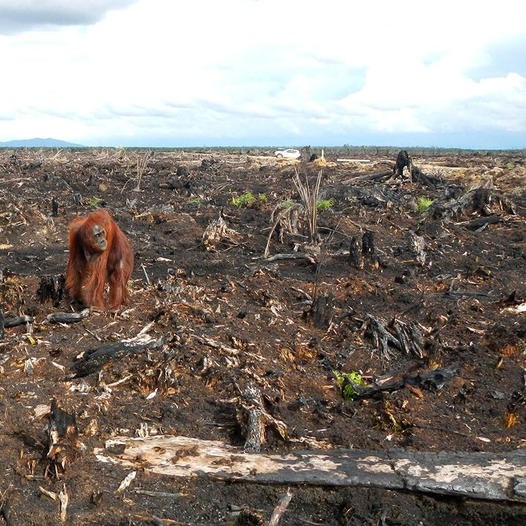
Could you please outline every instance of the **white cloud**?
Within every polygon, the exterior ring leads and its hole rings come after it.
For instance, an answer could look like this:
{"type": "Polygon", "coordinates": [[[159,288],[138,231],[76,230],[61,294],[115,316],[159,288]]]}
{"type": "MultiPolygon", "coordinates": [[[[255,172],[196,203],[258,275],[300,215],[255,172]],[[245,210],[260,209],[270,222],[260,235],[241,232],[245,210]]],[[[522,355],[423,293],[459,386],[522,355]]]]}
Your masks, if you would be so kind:
{"type": "Polygon", "coordinates": [[[405,134],[420,134],[420,143],[433,134],[464,129],[481,133],[526,133],[526,67],[522,58],[526,32],[526,9],[521,1],[504,0],[494,5],[446,0],[434,5],[416,1],[371,0],[367,3],[327,0],[322,4],[309,0],[194,0],[190,3],[159,0],[68,2],[64,1],[10,2],[0,0],[0,15],[8,13],[13,24],[0,39],[4,75],[0,90],[0,140],[45,135],[87,144],[133,144],[148,140],[178,143],[252,144],[256,142],[302,144],[329,141],[343,144],[358,133],[369,140],[404,140],[405,134]]]}

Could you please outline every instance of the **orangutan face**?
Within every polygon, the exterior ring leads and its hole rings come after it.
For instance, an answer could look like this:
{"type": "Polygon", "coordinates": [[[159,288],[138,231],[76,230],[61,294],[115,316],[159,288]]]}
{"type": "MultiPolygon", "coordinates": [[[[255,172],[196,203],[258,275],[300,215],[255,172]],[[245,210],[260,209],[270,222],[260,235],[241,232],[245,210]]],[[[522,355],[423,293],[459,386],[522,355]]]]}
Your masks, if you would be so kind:
{"type": "Polygon", "coordinates": [[[107,243],[106,232],[104,228],[99,224],[95,224],[92,229],[92,237],[90,245],[93,250],[97,252],[104,252],[107,247],[107,243]]]}

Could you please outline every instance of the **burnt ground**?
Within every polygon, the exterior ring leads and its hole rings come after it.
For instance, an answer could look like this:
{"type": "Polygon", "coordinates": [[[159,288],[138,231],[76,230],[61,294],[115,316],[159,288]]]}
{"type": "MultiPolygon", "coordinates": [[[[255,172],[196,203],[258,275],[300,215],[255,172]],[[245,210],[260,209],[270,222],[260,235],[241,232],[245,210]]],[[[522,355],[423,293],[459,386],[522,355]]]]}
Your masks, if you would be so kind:
{"type": "MultiPolygon", "coordinates": [[[[59,504],[41,491],[68,491],[67,525],[260,524],[267,521],[286,487],[195,478],[175,479],[152,474],[143,468],[125,492],[116,491],[128,470],[97,461],[92,451],[114,436],[173,434],[243,445],[245,438],[237,418],[240,392],[250,380],[262,391],[267,412],[287,426],[286,439],[268,427],[263,452],[326,448],[389,449],[502,452],[526,447],[524,380],[526,365],[526,315],[516,311],[526,296],[526,159],[523,152],[422,152],[412,160],[429,179],[373,177],[393,169],[396,153],[365,151],[367,162],[335,162],[341,152],[327,152],[327,163],[279,162],[264,152],[211,152],[100,150],[0,150],[0,304],[6,319],[13,315],[31,315],[32,324],[6,328],[0,344],[0,524],[38,525],[59,523],[59,504]],[[70,300],[40,303],[37,292],[42,278],[65,273],[68,223],[76,214],[85,214],[98,205],[109,209],[132,243],[136,257],[129,304],[117,313],[95,312],[77,324],[52,324],[46,320],[49,313],[73,310],[70,300]],[[319,213],[317,231],[322,247],[309,245],[305,219],[294,234],[284,228],[282,241],[276,232],[271,239],[268,259],[263,258],[273,211],[300,202],[292,180],[295,169],[312,181],[323,168],[321,191],[328,207],[319,213]],[[459,370],[442,386],[408,386],[360,400],[344,401],[332,371],[359,371],[369,384],[454,364],[459,370]],[[71,369],[84,351],[137,335],[145,326],[152,338],[164,338],[162,347],[109,361],[100,372],[71,379],[71,369]],[[63,470],[48,466],[47,410],[53,397],[61,408],[76,417],[81,447],[63,470]],[[394,335],[393,319],[402,322],[419,344],[403,350],[375,339],[371,316],[394,335]],[[206,250],[202,233],[222,212],[231,234],[206,250]],[[348,260],[353,237],[360,246],[364,232],[373,233],[374,251],[357,267],[348,260]],[[462,198],[479,185],[485,187],[472,202],[462,198]],[[231,202],[247,192],[256,197],[253,203],[231,202]],[[426,212],[418,203],[422,196],[435,201],[426,212]],[[490,216],[496,221],[473,225],[472,220],[490,216]],[[299,255],[296,259],[272,259],[276,254],[299,255]],[[58,206],[58,215],[52,217],[52,198],[58,206]]],[[[297,486],[280,525],[431,524],[525,524],[526,506],[354,487],[343,489],[297,486]]]]}

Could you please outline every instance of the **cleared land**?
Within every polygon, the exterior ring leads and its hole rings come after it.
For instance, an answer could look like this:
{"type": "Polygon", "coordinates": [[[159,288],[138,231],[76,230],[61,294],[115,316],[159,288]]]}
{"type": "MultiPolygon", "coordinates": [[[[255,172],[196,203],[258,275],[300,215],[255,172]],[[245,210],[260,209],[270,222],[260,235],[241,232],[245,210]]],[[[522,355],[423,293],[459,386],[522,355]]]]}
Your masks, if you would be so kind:
{"type": "MultiPolygon", "coordinates": [[[[526,368],[526,158],[523,152],[410,152],[421,177],[391,177],[397,150],[325,151],[326,162],[312,162],[278,161],[265,151],[1,150],[0,157],[0,304],[6,323],[0,346],[0,471],[0,524],[52,524],[60,521],[60,491],[69,498],[62,508],[67,524],[120,525],[179,524],[264,524],[287,489],[285,485],[219,480],[210,476],[175,477],[156,473],[145,459],[135,458],[135,467],[98,461],[95,450],[118,458],[123,449],[105,449],[109,439],[171,435],[216,442],[244,451],[251,414],[261,426],[260,443],[252,442],[263,454],[285,455],[299,451],[366,450],[384,454],[394,449],[421,452],[484,452],[498,455],[523,449],[526,444],[525,372],[526,368]],[[43,279],[59,285],[66,266],[68,221],[99,206],[106,207],[129,237],[136,255],[129,305],[116,314],[94,311],[77,323],[50,323],[49,314],[73,311],[67,297],[41,303],[38,292],[43,279]],[[61,453],[49,456],[48,416],[51,399],[76,420],[78,439],[60,438],[61,453]],[[154,342],[86,366],[86,351],[137,336],[144,329],[154,342]],[[364,383],[354,400],[344,400],[335,373],[359,372],[364,383]],[[316,223],[293,181],[296,172],[305,188],[313,189],[321,170],[316,223]],[[33,322],[10,327],[14,316],[30,316],[33,322]],[[130,471],[137,472],[127,487],[117,490],[130,471]],[[246,396],[254,388],[259,407],[246,396]]],[[[280,521],[282,525],[327,524],[518,524],[526,521],[526,507],[520,493],[507,492],[515,503],[438,497],[423,491],[396,491],[364,486],[291,485],[292,498],[280,521]]],[[[173,456],[174,465],[197,452],[187,449],[173,456]]]]}

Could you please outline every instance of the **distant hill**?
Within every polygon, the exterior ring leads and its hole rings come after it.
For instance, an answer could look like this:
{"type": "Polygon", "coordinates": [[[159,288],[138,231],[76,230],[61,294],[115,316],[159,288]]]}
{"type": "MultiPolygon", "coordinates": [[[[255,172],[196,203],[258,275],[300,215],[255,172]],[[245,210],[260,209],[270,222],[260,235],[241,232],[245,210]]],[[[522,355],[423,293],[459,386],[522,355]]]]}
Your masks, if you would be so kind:
{"type": "Polygon", "coordinates": [[[38,148],[57,148],[78,147],[82,147],[82,145],[71,143],[69,142],[51,138],[31,138],[33,139],[13,140],[4,142],[0,142],[0,148],[17,148],[21,147],[38,148]]]}

